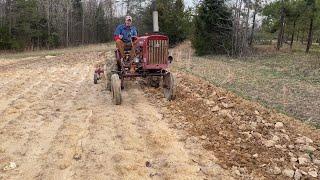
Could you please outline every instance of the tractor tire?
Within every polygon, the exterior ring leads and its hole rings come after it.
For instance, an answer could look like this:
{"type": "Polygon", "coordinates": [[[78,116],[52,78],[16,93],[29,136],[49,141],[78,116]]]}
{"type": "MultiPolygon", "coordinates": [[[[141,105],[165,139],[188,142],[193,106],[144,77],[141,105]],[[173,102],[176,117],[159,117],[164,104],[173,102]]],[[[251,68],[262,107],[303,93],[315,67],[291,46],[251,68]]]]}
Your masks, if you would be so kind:
{"type": "Polygon", "coordinates": [[[107,74],[107,81],[106,86],[107,90],[111,91],[112,90],[111,87],[111,77],[114,73],[111,71],[117,71],[118,69],[117,64],[115,63],[113,63],[110,68],[107,74]]]}
{"type": "Polygon", "coordinates": [[[122,100],[121,91],[121,81],[118,74],[113,74],[111,77],[111,82],[112,96],[112,100],[113,104],[117,105],[121,105],[122,100]]]}
{"type": "Polygon", "coordinates": [[[166,99],[170,101],[175,99],[176,95],[176,89],[175,78],[172,73],[168,72],[170,73],[167,73],[167,74],[163,76],[163,85],[164,95],[166,99]]]}
{"type": "Polygon", "coordinates": [[[150,87],[159,88],[160,86],[160,82],[161,78],[156,76],[149,76],[151,77],[147,77],[147,81],[148,85],[152,86],[150,87]]]}
{"type": "Polygon", "coordinates": [[[96,72],[94,75],[94,84],[97,84],[98,82],[98,78],[96,72]]]}

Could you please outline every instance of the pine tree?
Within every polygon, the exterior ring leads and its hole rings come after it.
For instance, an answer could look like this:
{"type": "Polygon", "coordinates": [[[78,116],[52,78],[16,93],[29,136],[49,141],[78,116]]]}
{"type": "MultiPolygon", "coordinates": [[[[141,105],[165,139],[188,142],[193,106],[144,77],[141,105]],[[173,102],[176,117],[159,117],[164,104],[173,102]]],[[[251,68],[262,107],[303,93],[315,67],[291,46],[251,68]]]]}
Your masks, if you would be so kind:
{"type": "Polygon", "coordinates": [[[224,0],[203,0],[197,8],[197,15],[194,19],[194,29],[192,41],[193,46],[197,55],[214,54],[223,54],[230,53],[232,48],[232,15],[231,11],[225,4],[224,0]]]}

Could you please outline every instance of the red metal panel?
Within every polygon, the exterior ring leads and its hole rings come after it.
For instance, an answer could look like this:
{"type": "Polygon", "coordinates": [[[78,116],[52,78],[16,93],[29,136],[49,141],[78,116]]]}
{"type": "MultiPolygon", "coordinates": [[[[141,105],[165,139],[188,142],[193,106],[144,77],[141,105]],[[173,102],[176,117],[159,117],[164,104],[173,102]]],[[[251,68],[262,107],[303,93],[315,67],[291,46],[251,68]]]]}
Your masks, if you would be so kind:
{"type": "Polygon", "coordinates": [[[163,35],[152,35],[148,36],[141,37],[144,41],[144,57],[146,57],[144,63],[145,61],[144,68],[147,69],[164,69],[168,67],[168,63],[167,59],[168,57],[168,47],[169,43],[168,42],[168,37],[163,35]]]}
{"type": "Polygon", "coordinates": [[[168,55],[169,41],[168,36],[155,34],[156,35],[143,36],[139,37],[138,40],[138,46],[142,46],[143,48],[143,67],[146,69],[164,69],[168,67],[168,59],[167,61],[168,55]],[[155,46],[159,46],[160,47],[155,47],[155,46]]]}

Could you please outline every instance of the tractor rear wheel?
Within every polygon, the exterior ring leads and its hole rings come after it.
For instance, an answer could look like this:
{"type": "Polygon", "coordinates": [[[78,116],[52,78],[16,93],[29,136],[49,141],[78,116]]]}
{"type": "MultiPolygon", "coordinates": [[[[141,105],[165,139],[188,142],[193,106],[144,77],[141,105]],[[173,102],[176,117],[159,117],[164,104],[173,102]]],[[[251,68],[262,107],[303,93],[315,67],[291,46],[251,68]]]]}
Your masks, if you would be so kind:
{"type": "Polygon", "coordinates": [[[118,105],[120,105],[122,100],[121,91],[121,81],[118,74],[113,74],[111,77],[111,84],[112,94],[112,98],[113,104],[118,105]]]}
{"type": "Polygon", "coordinates": [[[170,101],[170,100],[174,100],[176,95],[176,91],[175,78],[172,73],[168,72],[170,73],[167,73],[167,74],[163,76],[163,83],[164,95],[166,99],[170,101]]]}

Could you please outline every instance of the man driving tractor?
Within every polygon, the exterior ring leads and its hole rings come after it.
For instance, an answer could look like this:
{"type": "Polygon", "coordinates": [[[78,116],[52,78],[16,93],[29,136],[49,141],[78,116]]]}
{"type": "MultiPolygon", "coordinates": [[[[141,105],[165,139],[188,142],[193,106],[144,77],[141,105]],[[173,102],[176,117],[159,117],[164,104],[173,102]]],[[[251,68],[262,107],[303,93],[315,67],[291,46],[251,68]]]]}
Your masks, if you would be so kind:
{"type": "Polygon", "coordinates": [[[122,58],[123,57],[125,56],[125,47],[131,47],[130,56],[132,58],[134,57],[135,53],[135,43],[137,39],[138,34],[136,29],[133,25],[132,27],[132,17],[130,16],[126,16],[125,19],[125,23],[118,26],[115,31],[114,36],[114,40],[116,41],[116,45],[120,52],[122,58]]]}
{"type": "Polygon", "coordinates": [[[122,101],[121,91],[125,88],[125,80],[139,78],[144,78],[150,86],[157,88],[162,84],[165,98],[172,101],[175,97],[175,79],[172,73],[167,70],[173,59],[169,54],[169,37],[165,35],[159,34],[158,16],[158,12],[154,10],[153,15],[154,34],[141,36],[137,38],[138,34],[136,28],[132,24],[132,16],[125,16],[125,23],[118,26],[114,33],[114,39],[116,42],[117,49],[115,49],[115,60],[106,59],[105,69],[109,71],[106,74],[106,89],[112,92],[112,102],[116,105],[120,105],[122,101]]]}

